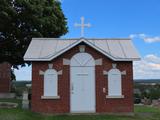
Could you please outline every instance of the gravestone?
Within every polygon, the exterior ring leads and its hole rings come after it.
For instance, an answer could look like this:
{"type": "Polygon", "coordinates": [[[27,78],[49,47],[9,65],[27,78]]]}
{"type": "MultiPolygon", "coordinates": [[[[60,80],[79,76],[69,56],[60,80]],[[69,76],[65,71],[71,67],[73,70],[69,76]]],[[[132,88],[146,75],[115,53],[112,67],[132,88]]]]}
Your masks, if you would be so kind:
{"type": "Polygon", "coordinates": [[[141,100],[142,104],[147,105],[151,105],[152,101],[150,100],[151,99],[145,98],[141,100]]]}
{"type": "Polygon", "coordinates": [[[26,89],[23,93],[22,106],[23,109],[29,109],[29,104],[28,95],[28,91],[26,89]]]}
{"type": "Polygon", "coordinates": [[[159,107],[160,107],[160,99],[156,99],[152,100],[152,106],[159,107]]]}

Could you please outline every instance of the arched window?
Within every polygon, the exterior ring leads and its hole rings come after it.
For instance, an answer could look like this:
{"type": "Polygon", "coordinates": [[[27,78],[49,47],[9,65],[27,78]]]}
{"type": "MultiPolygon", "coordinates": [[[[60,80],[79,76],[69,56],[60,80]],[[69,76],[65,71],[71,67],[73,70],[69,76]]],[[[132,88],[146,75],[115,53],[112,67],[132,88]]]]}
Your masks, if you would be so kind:
{"type": "MultiPolygon", "coordinates": [[[[122,95],[122,86],[123,88],[122,83],[122,75],[126,75],[126,71],[121,72],[120,70],[116,68],[116,64],[112,64],[112,66],[113,68],[108,71],[108,72],[104,70],[103,73],[104,75],[108,75],[108,95],[106,95],[106,98],[124,98],[124,95],[122,95]]],[[[104,90],[105,92],[105,89],[104,90]]]]}
{"type": "Polygon", "coordinates": [[[88,53],[84,53],[86,52],[82,53],[78,53],[73,56],[71,60],[71,64],[72,68],[74,66],[95,66],[95,61],[93,57],[88,53]]]}
{"type": "Polygon", "coordinates": [[[108,97],[111,96],[116,96],[114,97],[118,96],[116,97],[121,96],[122,96],[122,85],[121,81],[122,81],[121,77],[121,73],[118,69],[115,68],[111,69],[108,73],[108,97]]]}
{"type": "Polygon", "coordinates": [[[46,96],[51,97],[58,97],[58,75],[56,70],[52,69],[49,69],[45,71],[44,76],[44,97],[48,97],[46,96]]]}

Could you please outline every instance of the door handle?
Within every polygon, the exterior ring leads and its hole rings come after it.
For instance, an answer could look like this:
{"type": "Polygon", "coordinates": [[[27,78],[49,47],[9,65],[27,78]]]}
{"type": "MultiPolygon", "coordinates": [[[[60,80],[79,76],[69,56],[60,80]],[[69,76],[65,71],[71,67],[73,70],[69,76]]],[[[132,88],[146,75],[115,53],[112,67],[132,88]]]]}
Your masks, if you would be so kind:
{"type": "Polygon", "coordinates": [[[73,83],[71,88],[72,92],[74,88],[73,85],[73,83]]]}
{"type": "Polygon", "coordinates": [[[73,94],[74,87],[72,83],[71,88],[71,93],[73,94]]]}

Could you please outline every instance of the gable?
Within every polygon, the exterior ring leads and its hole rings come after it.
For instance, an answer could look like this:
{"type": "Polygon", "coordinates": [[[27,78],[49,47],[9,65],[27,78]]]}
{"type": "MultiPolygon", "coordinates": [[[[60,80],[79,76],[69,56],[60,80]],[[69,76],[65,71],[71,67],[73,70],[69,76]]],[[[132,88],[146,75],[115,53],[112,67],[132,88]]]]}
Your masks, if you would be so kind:
{"type": "Polygon", "coordinates": [[[133,45],[131,40],[127,39],[62,39],[44,38],[33,38],[24,57],[24,60],[29,61],[50,61],[69,50],[82,42],[83,42],[96,50],[103,54],[107,57],[115,61],[128,61],[139,60],[140,58],[138,54],[138,53],[133,45]]]}

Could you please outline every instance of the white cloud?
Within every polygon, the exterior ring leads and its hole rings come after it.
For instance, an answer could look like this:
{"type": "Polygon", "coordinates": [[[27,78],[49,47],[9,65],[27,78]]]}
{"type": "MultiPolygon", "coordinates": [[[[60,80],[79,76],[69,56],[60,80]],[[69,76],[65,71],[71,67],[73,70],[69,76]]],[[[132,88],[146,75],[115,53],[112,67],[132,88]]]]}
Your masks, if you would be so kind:
{"type": "Polygon", "coordinates": [[[156,42],[160,42],[160,37],[156,36],[158,37],[146,37],[145,36],[144,41],[150,43],[156,42]]]}
{"type": "Polygon", "coordinates": [[[150,43],[156,42],[160,42],[160,36],[153,37],[149,37],[149,36],[143,33],[139,34],[132,34],[128,36],[132,39],[137,38],[143,39],[145,42],[150,43]]]}
{"type": "Polygon", "coordinates": [[[139,33],[141,34],[132,34],[128,36],[133,39],[136,38],[144,39],[146,36],[144,33],[139,33]]]}
{"type": "Polygon", "coordinates": [[[147,55],[140,61],[134,62],[133,66],[134,70],[134,79],[159,79],[160,77],[160,57],[152,54],[148,55],[147,55]]]}
{"type": "Polygon", "coordinates": [[[152,54],[148,54],[150,55],[146,55],[144,58],[144,60],[148,61],[149,62],[155,63],[156,64],[160,64],[160,57],[157,56],[152,54]]]}

